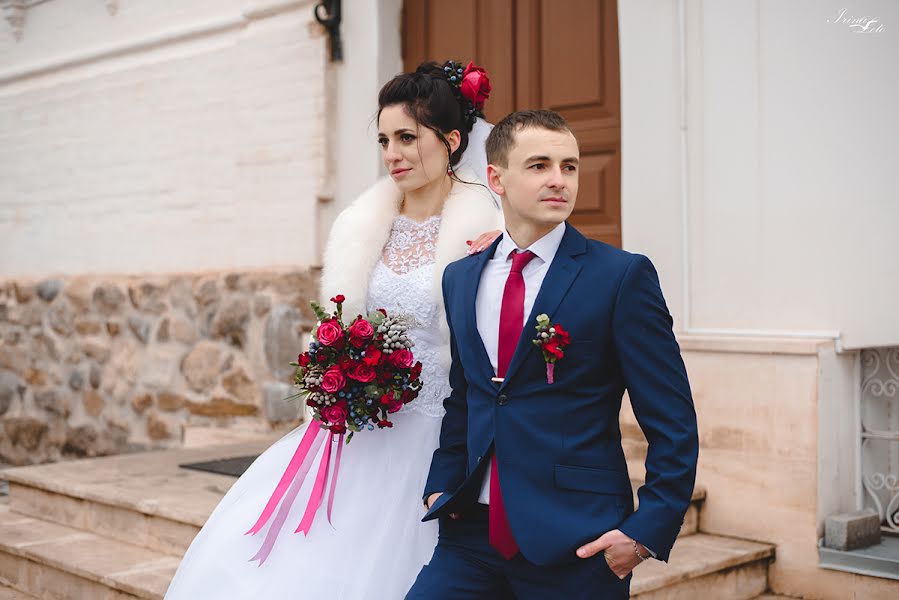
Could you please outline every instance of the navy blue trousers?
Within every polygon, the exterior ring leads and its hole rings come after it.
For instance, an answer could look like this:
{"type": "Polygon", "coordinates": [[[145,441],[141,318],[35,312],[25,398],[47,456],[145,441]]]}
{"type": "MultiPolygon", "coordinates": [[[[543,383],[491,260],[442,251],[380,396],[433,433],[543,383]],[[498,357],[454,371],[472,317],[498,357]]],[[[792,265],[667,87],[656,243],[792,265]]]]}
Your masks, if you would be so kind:
{"type": "Polygon", "coordinates": [[[439,540],[431,561],[423,567],[405,600],[559,600],[628,600],[631,575],[621,581],[610,569],[601,553],[587,559],[577,559],[572,548],[572,562],[553,566],[538,566],[531,563],[519,554],[507,561],[488,543],[488,511],[486,506],[478,505],[462,515],[462,519],[441,518],[439,540]]]}

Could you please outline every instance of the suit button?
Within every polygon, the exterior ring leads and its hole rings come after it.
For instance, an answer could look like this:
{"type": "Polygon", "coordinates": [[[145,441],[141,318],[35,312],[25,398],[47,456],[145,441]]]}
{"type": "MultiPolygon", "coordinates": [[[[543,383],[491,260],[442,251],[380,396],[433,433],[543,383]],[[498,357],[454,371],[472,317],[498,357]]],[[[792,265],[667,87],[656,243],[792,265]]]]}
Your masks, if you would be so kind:
{"type": "Polygon", "coordinates": [[[502,394],[497,397],[497,402],[500,406],[505,405],[508,401],[508,396],[506,394],[502,394]]]}

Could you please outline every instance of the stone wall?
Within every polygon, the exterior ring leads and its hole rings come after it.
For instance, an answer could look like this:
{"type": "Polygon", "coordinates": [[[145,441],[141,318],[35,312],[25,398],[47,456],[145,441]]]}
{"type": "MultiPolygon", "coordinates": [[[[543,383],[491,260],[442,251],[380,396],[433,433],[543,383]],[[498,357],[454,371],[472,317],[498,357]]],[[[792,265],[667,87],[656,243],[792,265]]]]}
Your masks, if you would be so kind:
{"type": "Polygon", "coordinates": [[[0,462],[24,464],[180,445],[187,425],[233,425],[262,429],[300,418],[298,403],[283,400],[291,393],[289,364],[300,350],[303,333],[311,328],[314,317],[307,304],[317,287],[315,272],[300,270],[287,272],[250,272],[139,277],[84,276],[34,281],[0,281],[0,462]]]}

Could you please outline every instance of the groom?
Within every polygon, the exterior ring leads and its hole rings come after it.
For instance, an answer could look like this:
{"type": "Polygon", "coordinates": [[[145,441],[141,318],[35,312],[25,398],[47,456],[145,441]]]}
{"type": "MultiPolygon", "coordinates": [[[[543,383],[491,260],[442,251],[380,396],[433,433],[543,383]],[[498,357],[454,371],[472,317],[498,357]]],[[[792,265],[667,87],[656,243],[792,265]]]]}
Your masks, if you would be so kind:
{"type": "Polygon", "coordinates": [[[451,336],[451,394],[446,400],[439,448],[434,453],[424,497],[428,511],[423,520],[440,518],[440,539],[431,561],[421,572],[406,599],[627,599],[632,569],[651,556],[666,561],[692,496],[698,450],[697,427],[688,381],[655,270],[648,259],[584,237],[566,221],[573,209],[578,189],[579,153],[577,142],[564,118],[552,111],[538,110],[513,113],[496,125],[487,141],[489,186],[502,198],[507,232],[486,251],[447,266],[442,284],[451,336]],[[635,513],[618,420],[625,388],[648,443],[645,484],[639,491],[639,509],[635,513]],[[550,383],[543,352],[533,344],[539,314],[545,314],[571,336],[563,356],[554,364],[554,383],[550,383]]]}

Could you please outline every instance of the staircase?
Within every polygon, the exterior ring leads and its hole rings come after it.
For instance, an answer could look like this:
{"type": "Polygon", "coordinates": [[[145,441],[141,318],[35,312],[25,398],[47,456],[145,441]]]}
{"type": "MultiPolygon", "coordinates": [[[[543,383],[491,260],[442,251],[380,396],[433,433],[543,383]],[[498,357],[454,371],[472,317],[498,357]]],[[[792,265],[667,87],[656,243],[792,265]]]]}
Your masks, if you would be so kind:
{"type": "MultiPolygon", "coordinates": [[[[182,469],[177,464],[261,453],[273,439],[234,445],[110,457],[6,470],[0,476],[9,480],[9,502],[0,503],[0,600],[148,599],[161,600],[184,552],[216,504],[235,480],[230,477],[182,469]]],[[[716,600],[749,600],[759,598],[767,588],[767,566],[775,554],[771,545],[700,533],[697,528],[704,492],[697,490],[669,564],[651,560],[637,568],[632,584],[632,598],[643,600],[710,598],[716,600]]]]}

